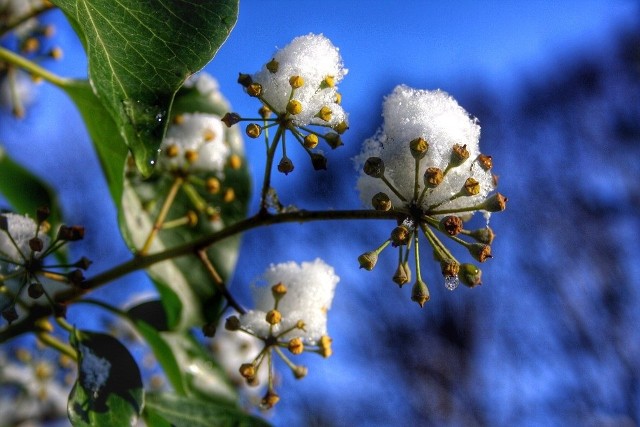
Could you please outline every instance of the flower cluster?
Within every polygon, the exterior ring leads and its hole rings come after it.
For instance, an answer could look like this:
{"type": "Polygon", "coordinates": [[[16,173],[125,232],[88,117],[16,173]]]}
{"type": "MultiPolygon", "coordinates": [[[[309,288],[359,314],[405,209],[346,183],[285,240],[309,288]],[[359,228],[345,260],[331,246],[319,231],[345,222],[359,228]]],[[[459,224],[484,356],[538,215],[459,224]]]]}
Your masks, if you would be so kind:
{"type": "Polygon", "coordinates": [[[82,287],[84,279],[83,270],[87,269],[92,262],[84,257],[72,264],[45,264],[45,258],[60,249],[68,242],[80,240],[84,235],[84,228],[80,226],[61,226],[55,238],[51,240],[46,231],[49,226],[46,220],[50,214],[48,208],[40,208],[37,213],[37,222],[28,217],[9,213],[0,215],[0,309],[5,320],[10,323],[18,319],[19,311],[29,307],[45,296],[45,303],[51,304],[56,315],[63,316],[65,307],[54,302],[50,294],[64,284],[82,287]],[[25,299],[22,292],[26,289],[29,298],[25,299]],[[56,271],[60,268],[71,271],[63,272],[56,271]]]}
{"type": "MultiPolygon", "coordinates": [[[[48,41],[56,31],[52,25],[42,25],[35,16],[53,6],[48,0],[0,0],[0,38],[6,34],[12,32],[12,37],[3,38],[2,44],[11,49],[32,60],[39,61],[51,58],[56,60],[62,58],[62,50],[56,46],[51,47],[48,41]]],[[[23,117],[25,113],[24,106],[32,101],[32,78],[26,73],[7,63],[0,61],[0,104],[10,106],[13,114],[17,117],[23,117]]]]}
{"type": "Polygon", "coordinates": [[[287,364],[297,378],[303,378],[307,373],[307,368],[293,363],[284,353],[283,348],[295,355],[305,352],[314,352],[326,357],[331,356],[331,339],[327,334],[327,312],[331,306],[335,287],[339,280],[332,267],[319,259],[312,262],[304,262],[300,265],[290,262],[270,266],[263,278],[269,286],[255,287],[256,308],[241,315],[229,317],[224,327],[231,331],[242,331],[263,341],[263,348],[252,361],[241,364],[239,372],[249,385],[256,384],[260,369],[266,363],[268,367],[268,389],[262,400],[263,407],[272,408],[279,399],[273,385],[273,356],[274,352],[287,364]]]}
{"type": "Polygon", "coordinates": [[[259,111],[260,119],[243,118],[236,113],[228,113],[223,120],[229,127],[242,120],[253,122],[246,126],[246,134],[253,139],[261,136],[263,132],[272,127],[276,128],[274,137],[269,150],[273,154],[278,144],[282,141],[282,156],[278,164],[278,171],[287,174],[293,171],[294,165],[287,155],[285,136],[289,131],[309,155],[315,170],[326,169],[327,160],[321,151],[315,150],[320,140],[324,140],[333,150],[343,144],[340,136],[348,129],[347,115],[341,105],[341,96],[337,89],[337,85],[347,72],[343,65],[337,48],[323,35],[310,34],[295,38],[290,44],[275,53],[272,59],[264,65],[262,69],[254,75],[240,74],[238,81],[244,87],[247,94],[260,100],[262,106],[259,111]]]}
{"type": "Polygon", "coordinates": [[[499,193],[491,194],[498,182],[492,173],[492,158],[479,151],[480,126],[451,96],[440,90],[430,91],[413,89],[406,86],[399,86],[384,100],[383,111],[384,123],[382,129],[364,143],[363,151],[357,159],[361,172],[358,183],[361,199],[378,210],[394,210],[406,218],[393,230],[389,238],[377,249],[363,254],[359,259],[361,267],[370,270],[374,267],[379,253],[390,244],[399,248],[399,264],[393,279],[400,287],[411,280],[411,270],[408,265],[410,248],[414,246],[416,278],[411,297],[422,306],[429,298],[429,291],[421,276],[418,253],[419,233],[423,233],[433,250],[434,257],[440,264],[446,287],[451,290],[455,289],[460,281],[470,287],[481,284],[481,271],[473,264],[460,264],[436,235],[436,231],[464,246],[478,262],[483,262],[491,257],[492,230],[488,226],[477,230],[466,230],[463,223],[476,211],[483,211],[488,219],[491,212],[504,210],[507,199],[499,193]],[[459,235],[470,237],[474,242],[464,241],[459,235]]]}

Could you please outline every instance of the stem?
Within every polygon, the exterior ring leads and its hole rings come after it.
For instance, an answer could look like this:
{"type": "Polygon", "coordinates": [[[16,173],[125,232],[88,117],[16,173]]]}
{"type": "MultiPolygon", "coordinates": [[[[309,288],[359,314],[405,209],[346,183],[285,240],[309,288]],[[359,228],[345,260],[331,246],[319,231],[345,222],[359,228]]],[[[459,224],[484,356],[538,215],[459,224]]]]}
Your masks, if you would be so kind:
{"type": "Polygon", "coordinates": [[[394,193],[401,201],[406,202],[407,202],[406,198],[398,191],[384,175],[383,174],[380,178],[394,193]]]}
{"type": "Polygon", "coordinates": [[[284,126],[279,126],[276,132],[273,142],[267,151],[266,160],[265,171],[261,193],[260,212],[262,214],[267,214],[267,194],[270,187],[271,175],[272,168],[273,164],[273,160],[277,146],[284,131],[284,126]]]}
{"type": "Polygon", "coordinates": [[[211,276],[215,284],[219,290],[223,295],[227,301],[229,305],[235,309],[238,313],[242,314],[246,314],[246,310],[238,303],[228,290],[224,282],[211,262],[205,250],[204,249],[197,252],[198,257],[201,261],[211,276]]]}
{"type": "Polygon", "coordinates": [[[54,349],[68,356],[77,362],[78,358],[76,351],[70,346],[62,342],[53,336],[49,334],[44,332],[39,332],[36,336],[39,341],[45,345],[54,349]]]}
{"type": "Polygon", "coordinates": [[[415,166],[414,187],[414,194],[413,198],[415,200],[413,201],[418,200],[419,186],[419,172],[420,158],[416,158],[415,161],[415,166]]]}
{"type": "Polygon", "coordinates": [[[161,228],[165,220],[169,210],[175,199],[177,192],[184,180],[180,177],[177,177],[173,183],[157,217],[152,229],[149,234],[143,246],[138,253],[138,255],[143,256],[147,254],[151,247],[152,242],[161,228]]]}
{"type": "Polygon", "coordinates": [[[11,51],[0,46],[0,59],[15,65],[36,76],[40,77],[49,82],[59,87],[63,88],[69,85],[73,80],[61,77],[43,68],[31,61],[11,51]]]}

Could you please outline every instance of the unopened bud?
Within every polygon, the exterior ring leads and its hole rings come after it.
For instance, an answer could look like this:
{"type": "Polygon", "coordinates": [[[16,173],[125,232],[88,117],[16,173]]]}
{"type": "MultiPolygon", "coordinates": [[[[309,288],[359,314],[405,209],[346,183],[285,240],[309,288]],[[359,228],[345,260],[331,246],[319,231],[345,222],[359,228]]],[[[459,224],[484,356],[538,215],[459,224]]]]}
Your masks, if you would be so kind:
{"type": "Polygon", "coordinates": [[[453,144],[452,151],[450,159],[449,166],[447,167],[456,167],[460,165],[466,161],[469,157],[469,153],[465,145],[453,144]]]}
{"type": "Polygon", "coordinates": [[[282,318],[282,317],[281,313],[277,310],[273,309],[275,310],[271,310],[266,314],[265,319],[270,325],[275,325],[281,322],[282,318]]]}
{"type": "Polygon", "coordinates": [[[287,293],[287,287],[281,281],[271,287],[273,297],[277,300],[282,297],[287,293]]]}
{"type": "Polygon", "coordinates": [[[330,108],[326,106],[324,106],[316,113],[315,117],[319,118],[324,121],[328,122],[331,120],[332,116],[332,112],[330,108]]]}
{"type": "Polygon", "coordinates": [[[205,337],[209,337],[210,338],[215,336],[217,328],[215,323],[211,322],[206,324],[202,326],[202,331],[205,337]]]}
{"type": "Polygon", "coordinates": [[[4,215],[0,215],[0,230],[3,231],[7,232],[8,230],[8,221],[6,216],[4,215]]]}
{"type": "Polygon", "coordinates": [[[360,265],[360,267],[370,271],[374,268],[378,260],[378,253],[375,251],[370,251],[364,253],[358,257],[358,261],[360,265]]]}
{"type": "Polygon", "coordinates": [[[288,343],[288,349],[292,354],[297,355],[301,354],[304,350],[304,345],[302,339],[298,337],[296,337],[291,339],[288,343]]]}
{"type": "Polygon", "coordinates": [[[392,203],[389,197],[386,193],[380,192],[373,196],[372,201],[372,205],[375,210],[382,211],[389,211],[392,207],[392,203]]]}
{"type": "Polygon", "coordinates": [[[463,186],[462,191],[465,195],[469,196],[473,196],[479,194],[481,189],[480,184],[478,181],[471,177],[468,177],[463,186]]]}
{"type": "Polygon", "coordinates": [[[344,120],[333,127],[333,131],[334,129],[337,133],[342,135],[349,128],[347,123],[344,120]]]}
{"type": "Polygon", "coordinates": [[[497,193],[486,199],[481,205],[479,209],[485,210],[489,212],[497,212],[505,210],[508,199],[500,193],[497,193]]]}
{"type": "Polygon", "coordinates": [[[294,165],[292,161],[287,157],[283,157],[280,161],[277,167],[278,171],[287,175],[293,171],[294,169],[294,165]]]}
{"type": "Polygon", "coordinates": [[[58,240],[69,241],[77,241],[83,239],[85,231],[84,227],[76,225],[74,226],[68,226],[62,225],[59,229],[57,237],[58,240]]]}
{"type": "Polygon", "coordinates": [[[301,102],[297,100],[293,99],[288,102],[288,103],[286,107],[286,111],[290,114],[292,115],[296,115],[301,113],[303,108],[301,102]]]}
{"type": "Polygon", "coordinates": [[[419,279],[413,284],[411,295],[411,300],[417,302],[422,308],[425,303],[429,300],[430,296],[428,288],[425,282],[419,279]]]}
{"type": "Polygon", "coordinates": [[[469,253],[478,261],[481,262],[485,262],[487,259],[492,258],[491,252],[491,248],[489,245],[478,243],[473,243],[468,246],[469,253]]]}
{"type": "Polygon", "coordinates": [[[376,178],[380,178],[383,177],[385,170],[385,166],[384,162],[381,158],[377,157],[369,157],[365,162],[363,169],[364,173],[369,176],[376,178]]]}
{"type": "Polygon", "coordinates": [[[301,88],[304,84],[304,78],[298,75],[290,77],[289,82],[290,86],[294,89],[301,88]]]}
{"type": "Polygon", "coordinates": [[[252,97],[259,97],[262,93],[262,88],[261,84],[257,83],[250,83],[246,88],[247,94],[252,97]]]}
{"type": "Polygon", "coordinates": [[[279,395],[272,390],[268,390],[264,397],[262,398],[261,402],[261,406],[265,409],[270,409],[274,407],[279,401],[280,400],[279,395]]]}
{"type": "Polygon", "coordinates": [[[246,379],[250,379],[255,377],[256,375],[256,370],[254,365],[250,363],[244,363],[240,366],[239,371],[240,375],[246,379]]]}
{"type": "Polygon", "coordinates": [[[424,185],[428,188],[434,188],[440,185],[444,179],[444,175],[441,169],[434,167],[428,167],[424,174],[424,185]]]}
{"type": "Polygon", "coordinates": [[[249,123],[246,127],[245,131],[248,137],[253,138],[253,139],[257,138],[261,135],[262,131],[262,127],[260,125],[253,123],[249,123]]]}
{"type": "Polygon", "coordinates": [[[407,271],[404,263],[399,263],[395,272],[392,279],[394,283],[395,283],[400,287],[401,287],[410,281],[410,277],[407,275],[407,271]]]}
{"type": "Polygon", "coordinates": [[[28,243],[30,248],[33,252],[41,252],[44,246],[43,240],[37,237],[34,237],[30,239],[28,243]]]}
{"type": "Polygon", "coordinates": [[[269,72],[273,74],[277,73],[279,68],[279,62],[274,59],[276,58],[274,58],[266,64],[266,67],[269,72]]]}
{"type": "Polygon", "coordinates": [[[314,149],[318,144],[318,139],[317,135],[313,134],[309,134],[304,137],[303,144],[306,148],[310,149],[314,149]]]}
{"type": "Polygon", "coordinates": [[[221,183],[220,182],[217,178],[213,177],[209,178],[205,181],[205,187],[208,193],[212,194],[216,194],[220,191],[221,187],[221,183]]]}
{"type": "Polygon", "coordinates": [[[320,85],[321,88],[323,89],[327,88],[331,88],[335,86],[335,77],[330,75],[327,75],[322,81],[320,85]]]}
{"type": "Polygon", "coordinates": [[[320,339],[318,344],[319,346],[322,357],[327,358],[331,356],[332,354],[332,350],[331,346],[332,344],[332,340],[329,336],[325,335],[323,335],[320,339]]]}
{"type": "Polygon", "coordinates": [[[261,118],[266,119],[268,119],[270,116],[272,112],[268,106],[262,105],[258,111],[258,112],[261,118]]]}
{"type": "Polygon", "coordinates": [[[452,216],[447,216],[441,219],[439,225],[439,229],[451,236],[454,236],[460,233],[463,229],[463,222],[458,216],[450,215],[452,216]]]}
{"type": "Polygon", "coordinates": [[[324,135],[325,140],[332,149],[336,149],[344,144],[339,134],[334,132],[329,132],[324,135]]]}
{"type": "Polygon", "coordinates": [[[292,368],[292,371],[296,379],[300,379],[304,378],[307,374],[308,373],[308,369],[304,366],[296,366],[292,368]]]}
{"type": "Polygon", "coordinates": [[[32,299],[36,299],[40,298],[43,294],[44,293],[44,289],[42,285],[37,282],[35,282],[30,284],[27,290],[28,294],[32,299]]]}
{"type": "Polygon", "coordinates": [[[199,156],[199,152],[193,149],[186,149],[184,153],[184,157],[187,162],[187,163],[192,164],[194,163],[198,160],[199,156]]]}
{"type": "Polygon", "coordinates": [[[48,219],[51,213],[49,207],[45,206],[42,206],[37,209],[36,213],[37,223],[41,223],[48,219]]]}
{"type": "Polygon", "coordinates": [[[78,269],[76,269],[67,274],[67,279],[69,283],[75,286],[81,287],[85,279],[82,270],[78,269]]]}
{"type": "Polygon", "coordinates": [[[177,145],[173,144],[171,144],[166,147],[164,154],[169,158],[173,158],[177,157],[179,153],[179,149],[177,145]]]}
{"type": "Polygon", "coordinates": [[[469,235],[473,238],[480,243],[483,243],[489,245],[494,241],[495,235],[492,229],[488,226],[486,227],[471,231],[469,235]]]}
{"type": "Polygon", "coordinates": [[[445,277],[454,277],[458,275],[460,269],[460,265],[456,260],[447,259],[440,262],[442,275],[445,277]]]}
{"type": "Polygon", "coordinates": [[[252,77],[249,74],[239,73],[239,78],[238,76],[237,82],[246,88],[253,83],[252,77]]]}
{"type": "Polygon", "coordinates": [[[231,113],[227,112],[223,117],[221,120],[226,126],[230,128],[232,126],[236,124],[241,120],[241,116],[237,113],[231,113]]]}
{"type": "Polygon", "coordinates": [[[493,164],[492,163],[492,157],[488,155],[480,154],[479,154],[476,159],[482,168],[483,170],[488,171],[492,168],[493,164]]]}
{"type": "Polygon", "coordinates": [[[410,230],[404,225],[401,225],[396,227],[392,230],[390,238],[394,247],[402,245],[406,245],[409,241],[411,234],[410,230]]]}
{"type": "Polygon", "coordinates": [[[240,169],[242,165],[242,158],[237,154],[233,154],[229,157],[228,161],[228,165],[231,169],[236,170],[240,169]]]}
{"type": "Polygon", "coordinates": [[[423,159],[426,154],[428,150],[429,145],[425,139],[420,137],[410,141],[410,150],[412,155],[414,159],[423,159]]]}
{"type": "Polygon", "coordinates": [[[311,153],[311,159],[313,168],[317,171],[320,170],[327,170],[327,159],[324,155],[317,153],[311,153]]]}
{"type": "Polygon", "coordinates": [[[465,263],[460,266],[460,270],[458,276],[461,282],[467,287],[472,288],[482,284],[481,281],[482,272],[478,267],[472,264],[465,263]]]}
{"type": "Polygon", "coordinates": [[[79,268],[83,270],[87,270],[92,263],[92,261],[84,256],[74,264],[72,265],[75,267],[79,268]]]}
{"type": "Polygon", "coordinates": [[[225,321],[225,329],[231,331],[235,331],[239,330],[241,326],[241,322],[237,316],[229,316],[225,321]]]}
{"type": "Polygon", "coordinates": [[[14,306],[10,306],[2,310],[2,317],[10,324],[14,321],[18,319],[18,314],[14,306]]]}

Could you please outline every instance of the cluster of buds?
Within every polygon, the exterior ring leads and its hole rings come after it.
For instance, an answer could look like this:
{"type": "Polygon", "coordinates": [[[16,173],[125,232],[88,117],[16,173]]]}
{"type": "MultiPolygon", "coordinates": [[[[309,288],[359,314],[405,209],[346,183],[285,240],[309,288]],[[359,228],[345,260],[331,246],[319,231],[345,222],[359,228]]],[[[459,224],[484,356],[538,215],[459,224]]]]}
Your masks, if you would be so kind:
{"type": "Polygon", "coordinates": [[[226,129],[221,122],[221,116],[215,112],[226,110],[228,103],[220,93],[217,81],[205,72],[188,80],[176,97],[173,110],[179,110],[172,118],[160,148],[160,153],[153,177],[144,180],[131,159],[127,171],[127,176],[138,196],[144,203],[144,209],[150,212],[162,212],[165,206],[170,217],[161,224],[162,229],[181,227],[195,227],[200,221],[217,224],[223,210],[237,202],[238,196],[233,186],[239,181],[233,177],[243,172],[244,167],[242,139],[238,131],[226,129]],[[194,111],[190,102],[196,100],[194,106],[207,111],[194,111]],[[173,203],[177,198],[182,198],[182,203],[173,203]]]}
{"type": "Polygon", "coordinates": [[[492,257],[490,248],[495,233],[487,226],[474,230],[466,230],[465,223],[476,210],[483,212],[488,222],[489,214],[505,210],[507,198],[499,193],[492,193],[498,182],[492,171],[492,158],[479,152],[479,126],[453,98],[441,91],[425,91],[399,86],[384,100],[384,128],[365,143],[361,156],[362,170],[358,185],[363,201],[372,205],[375,210],[388,211],[392,210],[404,217],[379,247],[359,256],[360,267],[372,271],[381,252],[390,245],[399,249],[398,265],[392,280],[400,286],[411,282],[410,253],[413,248],[416,276],[410,297],[422,307],[431,295],[420,271],[419,235],[423,234],[433,251],[433,256],[440,266],[446,288],[453,291],[460,282],[469,287],[481,285],[481,271],[476,265],[467,263],[461,264],[439,238],[438,233],[463,246],[475,260],[481,263],[492,257]]]}
{"type": "Polygon", "coordinates": [[[263,104],[259,110],[259,118],[244,118],[236,113],[227,113],[222,120],[229,127],[241,121],[251,122],[244,128],[248,137],[256,139],[264,134],[272,157],[277,147],[281,141],[282,154],[277,167],[279,172],[288,174],[294,170],[294,163],[287,155],[285,138],[288,131],[308,154],[315,170],[326,170],[327,159],[317,147],[322,139],[332,150],[344,144],[340,136],[348,129],[347,116],[341,105],[341,96],[336,86],[347,72],[343,67],[341,58],[336,47],[324,36],[310,34],[296,38],[288,45],[275,53],[274,57],[264,65],[263,69],[254,75],[240,74],[238,80],[249,96],[257,98],[263,104]],[[267,141],[269,128],[275,128],[275,135],[272,142],[267,141]]]}
{"type": "Polygon", "coordinates": [[[262,342],[262,348],[252,360],[241,364],[238,371],[248,385],[254,386],[259,384],[258,378],[265,364],[268,378],[267,390],[261,402],[263,408],[268,409],[272,407],[280,400],[274,386],[274,376],[273,361],[275,354],[290,368],[295,378],[300,379],[307,375],[307,367],[295,364],[284,351],[296,356],[306,352],[316,353],[327,359],[332,353],[331,347],[332,339],[327,335],[326,324],[326,316],[332,302],[335,286],[339,280],[332,268],[319,259],[301,265],[291,262],[271,266],[264,277],[271,286],[256,288],[256,309],[237,316],[230,316],[225,323],[225,328],[229,331],[241,331],[254,337],[262,342]],[[283,279],[274,283],[277,278],[283,279]]]}
{"type": "Polygon", "coordinates": [[[81,240],[84,236],[84,228],[80,226],[61,226],[53,240],[46,234],[49,227],[47,220],[50,214],[49,208],[39,208],[35,221],[26,216],[8,213],[0,215],[0,308],[3,318],[10,323],[18,319],[20,310],[25,310],[42,300],[46,304],[50,304],[56,316],[65,316],[65,306],[55,302],[51,295],[62,285],[80,287],[84,286],[84,272],[92,262],[84,257],[74,263],[46,264],[45,258],[58,251],[69,242],[81,240]]]}
{"type": "MultiPolygon", "coordinates": [[[[56,33],[53,25],[42,25],[37,18],[39,14],[53,7],[49,1],[43,0],[2,0],[0,4],[0,36],[3,46],[15,51],[33,61],[41,61],[49,59],[58,60],[62,58],[62,49],[57,46],[51,46],[49,39],[56,33]],[[4,35],[11,33],[11,37],[3,37],[4,35]]],[[[32,95],[31,78],[24,72],[19,70],[10,64],[0,61],[0,104],[10,106],[12,113],[17,117],[23,117],[25,113],[24,105],[31,101],[32,95]]]]}

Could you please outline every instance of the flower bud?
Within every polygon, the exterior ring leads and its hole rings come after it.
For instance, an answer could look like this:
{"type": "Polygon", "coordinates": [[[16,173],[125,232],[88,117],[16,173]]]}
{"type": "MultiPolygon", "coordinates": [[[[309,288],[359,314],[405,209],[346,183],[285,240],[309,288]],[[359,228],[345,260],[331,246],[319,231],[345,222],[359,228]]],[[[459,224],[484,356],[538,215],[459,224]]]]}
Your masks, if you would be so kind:
{"type": "Polygon", "coordinates": [[[49,207],[45,206],[44,206],[37,208],[36,214],[37,222],[40,223],[45,222],[43,221],[47,220],[51,213],[49,207]]]}
{"type": "Polygon", "coordinates": [[[425,303],[429,300],[430,296],[428,288],[425,282],[420,279],[418,279],[414,284],[412,288],[411,296],[411,300],[417,302],[422,308],[425,303]]]}
{"type": "Polygon", "coordinates": [[[414,159],[423,159],[426,154],[428,150],[429,145],[425,139],[421,137],[411,140],[410,143],[410,150],[412,155],[414,159]]]}
{"type": "Polygon", "coordinates": [[[246,88],[253,83],[252,77],[249,74],[239,73],[239,78],[238,76],[237,82],[246,88]]]}
{"type": "Polygon", "coordinates": [[[256,375],[256,370],[254,365],[250,363],[244,363],[239,367],[239,372],[242,377],[246,379],[250,379],[255,377],[256,375]]]}
{"type": "Polygon", "coordinates": [[[246,88],[246,90],[249,96],[254,97],[259,97],[262,93],[262,85],[258,83],[250,83],[246,88]]]}
{"type": "Polygon", "coordinates": [[[83,239],[85,230],[84,231],[84,227],[76,225],[68,227],[70,226],[61,225],[58,231],[57,239],[65,241],[77,241],[83,239]]]}
{"type": "Polygon", "coordinates": [[[410,281],[410,277],[408,277],[406,268],[404,263],[399,263],[395,272],[392,279],[394,283],[395,283],[400,287],[401,287],[410,281]]]}
{"type": "Polygon", "coordinates": [[[313,168],[317,171],[320,170],[327,170],[327,159],[324,155],[317,153],[311,153],[311,159],[313,168]]]}
{"type": "Polygon", "coordinates": [[[369,157],[365,162],[363,169],[364,173],[369,176],[376,178],[381,178],[384,174],[385,170],[385,166],[383,160],[378,157],[369,157]]]}
{"type": "Polygon", "coordinates": [[[460,265],[457,261],[449,259],[444,260],[440,261],[441,270],[442,274],[445,278],[448,277],[454,277],[458,275],[460,269],[460,265]]]}
{"type": "Polygon", "coordinates": [[[472,264],[465,263],[460,266],[460,270],[458,276],[461,282],[467,287],[472,288],[482,284],[481,279],[482,272],[478,267],[472,264]]]}
{"type": "Polygon", "coordinates": [[[268,390],[264,397],[262,398],[261,402],[261,406],[265,409],[270,409],[274,407],[279,401],[280,399],[278,395],[275,391],[271,390],[268,390]]]}
{"type": "Polygon", "coordinates": [[[280,161],[277,167],[279,172],[284,173],[286,176],[294,170],[294,165],[292,161],[287,157],[283,157],[280,161]]]}
{"type": "Polygon", "coordinates": [[[374,268],[378,260],[378,253],[375,251],[370,251],[364,253],[358,257],[358,261],[361,269],[363,268],[370,271],[374,268]]]}
{"type": "Polygon", "coordinates": [[[216,194],[220,191],[221,187],[221,183],[220,182],[217,178],[213,177],[209,178],[205,181],[205,187],[208,193],[211,194],[216,194]]]}
{"type": "Polygon", "coordinates": [[[496,193],[487,199],[481,204],[479,208],[486,211],[491,212],[497,212],[502,211],[506,209],[506,203],[508,200],[506,197],[499,193],[496,193]]]}
{"type": "Polygon", "coordinates": [[[41,297],[43,295],[44,291],[43,287],[40,283],[36,282],[30,284],[27,290],[28,291],[28,295],[33,299],[37,299],[41,297]]]}
{"type": "Polygon", "coordinates": [[[14,321],[18,319],[18,314],[14,306],[13,305],[9,307],[8,307],[3,310],[2,311],[2,317],[10,324],[14,321]]]}
{"type": "Polygon", "coordinates": [[[465,145],[453,144],[452,151],[448,167],[456,167],[460,165],[466,161],[469,157],[469,153],[465,145]]]}
{"type": "Polygon", "coordinates": [[[318,144],[318,139],[317,135],[313,134],[309,134],[304,137],[303,144],[306,148],[310,149],[314,149],[318,144]]]}
{"type": "Polygon", "coordinates": [[[329,88],[333,88],[335,85],[335,77],[327,74],[320,84],[321,89],[329,88]]]}
{"type": "Polygon", "coordinates": [[[184,157],[187,163],[191,164],[195,163],[198,159],[199,155],[198,151],[191,149],[186,149],[184,153],[184,157]]]}
{"type": "Polygon", "coordinates": [[[203,325],[202,330],[204,336],[209,338],[214,337],[217,329],[215,323],[211,322],[210,322],[203,325]]]}
{"type": "Polygon", "coordinates": [[[30,239],[28,243],[30,248],[33,252],[41,252],[44,246],[43,240],[37,237],[34,237],[30,239]]]}
{"type": "Polygon", "coordinates": [[[273,309],[275,310],[271,310],[266,314],[265,319],[270,325],[275,325],[281,322],[282,318],[282,317],[281,313],[277,310],[273,309]]]}
{"type": "Polygon", "coordinates": [[[339,134],[334,132],[329,132],[324,135],[324,138],[328,144],[332,149],[336,149],[344,144],[339,134]]]}
{"type": "Polygon", "coordinates": [[[292,371],[296,379],[300,379],[304,378],[307,374],[308,373],[308,369],[306,367],[302,366],[296,366],[292,368],[292,371]]]}
{"type": "Polygon", "coordinates": [[[319,118],[324,121],[328,122],[331,120],[332,116],[332,112],[330,108],[326,106],[324,106],[316,113],[315,117],[319,118]]]}
{"type": "Polygon", "coordinates": [[[450,215],[445,217],[441,219],[439,225],[439,229],[444,232],[451,236],[455,236],[461,232],[463,228],[463,221],[459,217],[454,215],[450,215]]]}
{"type": "Polygon", "coordinates": [[[169,158],[173,158],[177,157],[179,153],[179,149],[177,145],[173,144],[171,144],[167,146],[165,150],[165,155],[169,158]]]}
{"type": "Polygon", "coordinates": [[[463,186],[462,191],[465,195],[469,196],[473,196],[479,194],[480,192],[480,183],[472,177],[468,177],[463,186]]]}
{"type": "Polygon", "coordinates": [[[489,245],[478,243],[473,243],[468,246],[469,253],[478,261],[481,262],[485,262],[488,258],[492,258],[491,252],[491,248],[489,245]]]}
{"type": "Polygon", "coordinates": [[[290,86],[294,89],[301,88],[304,84],[304,78],[298,75],[290,77],[289,82],[290,86]]]}
{"type": "Polygon", "coordinates": [[[303,109],[301,102],[297,100],[293,99],[288,102],[288,103],[286,107],[286,111],[290,114],[292,115],[296,115],[301,113],[303,109]]]}
{"type": "Polygon", "coordinates": [[[249,123],[246,127],[245,131],[247,136],[254,139],[259,137],[260,136],[262,131],[262,127],[260,125],[253,123],[249,123]]]}
{"type": "Polygon", "coordinates": [[[329,336],[323,335],[320,339],[318,345],[319,346],[322,357],[327,358],[331,356],[332,354],[332,347],[331,349],[332,340],[329,336]]]}
{"type": "Polygon", "coordinates": [[[225,329],[231,331],[236,331],[240,329],[241,325],[241,323],[238,317],[234,315],[229,317],[225,320],[225,329]]]}
{"type": "Polygon", "coordinates": [[[411,234],[410,230],[404,225],[401,225],[396,227],[392,230],[390,238],[394,247],[402,245],[406,245],[409,241],[411,234]]]}
{"type": "Polygon", "coordinates": [[[229,157],[228,161],[228,165],[231,169],[236,170],[240,169],[242,165],[242,158],[237,154],[233,154],[229,157]]]}
{"type": "Polygon", "coordinates": [[[495,235],[492,229],[488,226],[486,227],[471,231],[469,234],[470,236],[480,243],[483,243],[489,245],[494,241],[495,235]]]}
{"type": "Polygon", "coordinates": [[[339,105],[340,104],[341,104],[342,97],[341,93],[337,92],[336,91],[334,102],[339,105]]]}
{"type": "Polygon", "coordinates": [[[8,230],[8,221],[6,216],[2,215],[0,215],[0,231],[4,231],[7,232],[8,230]]]}
{"type": "Polygon", "coordinates": [[[338,134],[342,134],[348,130],[348,125],[344,120],[333,127],[333,131],[334,129],[338,134]]]}
{"type": "Polygon", "coordinates": [[[274,58],[266,64],[266,67],[269,72],[273,74],[277,73],[279,68],[279,62],[274,59],[276,58],[274,58]]]}
{"type": "Polygon", "coordinates": [[[75,267],[79,268],[83,270],[87,270],[92,263],[93,262],[89,259],[83,256],[82,258],[72,265],[75,267]]]}
{"type": "Polygon", "coordinates": [[[258,112],[261,118],[266,119],[268,119],[271,115],[272,112],[268,106],[262,105],[258,111],[258,112]]]}
{"type": "Polygon", "coordinates": [[[492,157],[488,155],[480,154],[479,154],[476,159],[482,168],[483,170],[488,171],[492,168],[492,157]]]}
{"type": "Polygon", "coordinates": [[[223,199],[223,200],[225,203],[229,203],[235,200],[235,192],[233,188],[229,187],[224,190],[223,199]]]}
{"type": "Polygon", "coordinates": [[[288,349],[292,354],[297,355],[301,354],[304,350],[304,345],[302,339],[298,337],[296,337],[291,339],[288,343],[288,349]]]}
{"type": "Polygon", "coordinates": [[[67,279],[69,283],[75,286],[82,287],[85,278],[84,277],[82,270],[78,269],[75,269],[67,274],[67,279]]]}
{"type": "Polygon", "coordinates": [[[434,188],[441,184],[444,178],[444,175],[441,169],[434,167],[428,167],[424,174],[424,185],[428,188],[434,188]]]}
{"type": "Polygon", "coordinates": [[[372,201],[372,205],[375,210],[382,211],[389,211],[392,207],[392,203],[388,195],[382,192],[379,192],[373,196],[372,201]]]}
{"type": "Polygon", "coordinates": [[[221,120],[226,126],[230,128],[232,126],[236,124],[241,120],[241,116],[237,113],[231,113],[227,112],[223,117],[221,120]]]}
{"type": "Polygon", "coordinates": [[[278,300],[284,296],[287,292],[287,287],[281,281],[271,287],[272,294],[275,300],[278,300]]]}

